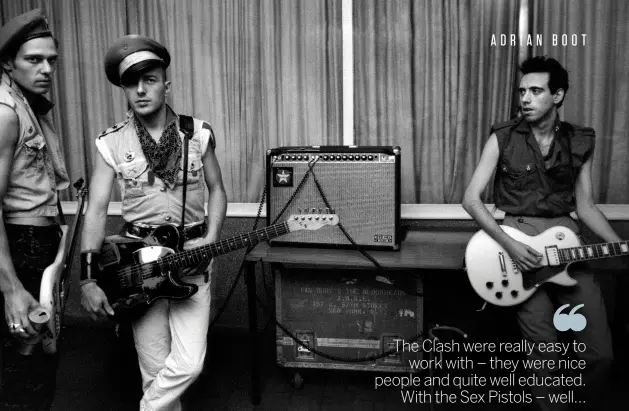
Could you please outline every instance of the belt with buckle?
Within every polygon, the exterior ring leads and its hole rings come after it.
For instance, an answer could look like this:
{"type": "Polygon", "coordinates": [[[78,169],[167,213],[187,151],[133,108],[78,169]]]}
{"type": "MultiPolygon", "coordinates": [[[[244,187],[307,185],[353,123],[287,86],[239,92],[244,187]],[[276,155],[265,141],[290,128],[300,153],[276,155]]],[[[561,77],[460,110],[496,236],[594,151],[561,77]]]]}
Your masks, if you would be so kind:
{"type": "MultiPolygon", "coordinates": [[[[206,234],[207,226],[207,222],[203,222],[190,226],[184,227],[183,232],[179,234],[182,235],[184,241],[188,241],[197,238],[201,237],[206,234]]],[[[146,237],[154,231],[158,226],[139,225],[130,223],[127,222],[124,227],[125,232],[132,236],[143,238],[146,237]]]]}

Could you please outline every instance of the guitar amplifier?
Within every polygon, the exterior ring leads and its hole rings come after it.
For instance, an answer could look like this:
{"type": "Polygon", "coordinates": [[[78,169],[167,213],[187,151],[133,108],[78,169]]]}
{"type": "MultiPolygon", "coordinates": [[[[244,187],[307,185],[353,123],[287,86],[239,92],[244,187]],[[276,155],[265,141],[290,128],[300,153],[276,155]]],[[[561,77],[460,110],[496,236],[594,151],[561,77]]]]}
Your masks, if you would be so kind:
{"type": "Polygon", "coordinates": [[[312,231],[304,230],[293,232],[270,241],[271,244],[347,248],[354,247],[342,229],[351,237],[354,243],[366,250],[400,250],[400,148],[396,146],[313,146],[309,147],[284,147],[268,150],[267,155],[267,221],[269,225],[287,218],[292,215],[324,213],[337,214],[340,224],[312,231]]]}

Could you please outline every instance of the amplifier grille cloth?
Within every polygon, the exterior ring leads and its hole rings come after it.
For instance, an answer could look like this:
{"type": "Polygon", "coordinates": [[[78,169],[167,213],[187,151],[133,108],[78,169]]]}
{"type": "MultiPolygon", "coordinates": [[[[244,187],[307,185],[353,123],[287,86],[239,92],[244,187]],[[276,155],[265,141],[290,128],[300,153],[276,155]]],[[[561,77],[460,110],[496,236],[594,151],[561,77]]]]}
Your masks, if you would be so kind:
{"type": "MultiPolygon", "coordinates": [[[[326,162],[320,161],[312,168],[331,207],[339,217],[339,221],[357,244],[365,245],[388,246],[395,242],[395,163],[369,162],[326,162]],[[379,235],[377,242],[373,239],[379,235]]],[[[276,161],[272,167],[294,167],[294,187],[271,187],[270,207],[270,215],[273,221],[289,199],[308,170],[308,164],[304,162],[276,161]]],[[[307,230],[297,231],[278,238],[274,242],[320,243],[346,245],[351,244],[338,226],[332,226],[313,231],[307,230]]],[[[299,209],[312,212],[312,208],[325,212],[326,206],[315,184],[312,173],[297,195],[279,220],[285,220],[290,214],[299,214],[299,209]]]]}

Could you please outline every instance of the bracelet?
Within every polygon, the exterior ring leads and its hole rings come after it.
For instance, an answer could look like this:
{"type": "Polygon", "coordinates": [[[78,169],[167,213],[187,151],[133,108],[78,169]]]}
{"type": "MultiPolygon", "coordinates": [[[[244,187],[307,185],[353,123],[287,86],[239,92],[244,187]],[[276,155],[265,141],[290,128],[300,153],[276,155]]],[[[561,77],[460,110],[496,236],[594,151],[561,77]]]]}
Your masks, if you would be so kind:
{"type": "Polygon", "coordinates": [[[95,251],[90,250],[82,252],[80,256],[81,264],[81,270],[80,277],[81,285],[84,285],[83,281],[89,280],[89,282],[96,282],[100,271],[98,263],[100,253],[95,251]]]}
{"type": "Polygon", "coordinates": [[[92,283],[96,283],[97,281],[96,279],[90,278],[88,279],[86,279],[80,280],[80,285],[81,287],[87,284],[92,283]]]}

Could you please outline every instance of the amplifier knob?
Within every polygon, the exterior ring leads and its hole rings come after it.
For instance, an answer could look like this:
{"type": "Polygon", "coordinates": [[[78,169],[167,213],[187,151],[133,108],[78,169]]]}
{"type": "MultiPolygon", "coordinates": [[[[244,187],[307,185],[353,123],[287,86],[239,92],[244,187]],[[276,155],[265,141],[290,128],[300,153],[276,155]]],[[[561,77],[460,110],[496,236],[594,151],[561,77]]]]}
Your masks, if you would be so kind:
{"type": "Polygon", "coordinates": [[[366,155],[362,155],[362,160],[366,160],[367,158],[367,156],[366,155]]]}
{"type": "Polygon", "coordinates": [[[292,160],[295,160],[296,158],[295,154],[294,156],[293,154],[291,157],[292,160]]]}
{"type": "Polygon", "coordinates": [[[300,154],[297,158],[297,160],[302,160],[302,156],[300,154]]]}
{"type": "Polygon", "coordinates": [[[349,155],[349,160],[353,160],[354,158],[354,156],[353,155],[349,155]]]}
{"type": "Polygon", "coordinates": [[[328,156],[326,155],[325,155],[322,157],[324,158],[322,159],[327,161],[328,160],[328,156]]]}
{"type": "Polygon", "coordinates": [[[345,160],[347,160],[347,155],[343,155],[342,159],[345,160]]]}
{"type": "Polygon", "coordinates": [[[341,160],[341,156],[339,155],[338,155],[335,157],[337,158],[335,159],[340,161],[341,160]]]}
{"type": "Polygon", "coordinates": [[[307,155],[306,154],[303,158],[305,159],[303,160],[307,160],[305,161],[309,160],[309,156],[307,155]]]}
{"type": "Polygon", "coordinates": [[[368,158],[369,161],[372,161],[373,160],[373,156],[371,155],[369,155],[368,158]]]}

